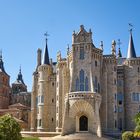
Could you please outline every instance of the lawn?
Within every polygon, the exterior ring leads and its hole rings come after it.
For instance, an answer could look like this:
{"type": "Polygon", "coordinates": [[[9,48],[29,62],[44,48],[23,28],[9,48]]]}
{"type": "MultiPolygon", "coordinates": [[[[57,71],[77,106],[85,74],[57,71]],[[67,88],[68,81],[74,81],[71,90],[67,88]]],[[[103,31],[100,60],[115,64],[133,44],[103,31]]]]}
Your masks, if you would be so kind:
{"type": "Polygon", "coordinates": [[[41,140],[39,138],[35,137],[23,137],[22,140],[41,140]]]}

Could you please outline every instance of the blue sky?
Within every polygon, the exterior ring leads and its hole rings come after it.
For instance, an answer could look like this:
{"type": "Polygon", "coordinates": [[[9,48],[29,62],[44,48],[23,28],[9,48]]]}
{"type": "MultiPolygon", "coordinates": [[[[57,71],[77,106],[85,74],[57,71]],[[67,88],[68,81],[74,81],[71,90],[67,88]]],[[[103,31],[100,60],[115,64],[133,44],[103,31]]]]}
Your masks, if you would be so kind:
{"type": "Polygon", "coordinates": [[[48,39],[48,43],[49,55],[56,62],[56,55],[59,50],[61,50],[62,56],[65,57],[66,53],[67,44],[71,45],[71,41],[73,30],[78,31],[81,24],[84,25],[86,30],[92,29],[93,35],[93,41],[96,47],[99,47],[100,41],[104,41],[104,54],[109,54],[111,50],[111,43],[113,39],[117,40],[120,39],[122,43],[121,48],[123,56],[124,58],[127,53],[128,42],[129,36],[128,27],[128,23],[132,23],[134,25],[133,34],[134,43],[136,51],[137,56],[140,56],[140,0],[0,0],[0,49],[2,49],[3,55],[4,65],[7,73],[11,76],[10,83],[15,82],[21,64],[24,81],[27,85],[29,91],[31,91],[32,85],[32,74],[35,69],[36,65],[36,61],[37,49],[39,48],[43,49],[45,46],[45,40],[44,33],[47,31],[50,35],[48,39]]]}

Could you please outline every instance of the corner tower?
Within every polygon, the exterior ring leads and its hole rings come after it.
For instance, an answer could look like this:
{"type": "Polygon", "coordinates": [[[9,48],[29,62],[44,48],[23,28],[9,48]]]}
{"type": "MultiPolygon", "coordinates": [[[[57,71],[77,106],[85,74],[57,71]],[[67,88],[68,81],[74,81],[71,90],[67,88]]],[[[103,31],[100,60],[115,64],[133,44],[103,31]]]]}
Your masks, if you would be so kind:
{"type": "MultiPolygon", "coordinates": [[[[36,86],[37,86],[37,92],[36,96],[37,102],[36,101],[37,107],[37,118],[36,116],[37,122],[37,131],[47,131],[47,132],[51,131],[55,131],[55,114],[56,116],[55,107],[55,93],[56,95],[55,88],[55,77],[53,73],[53,68],[49,61],[49,56],[47,42],[47,37],[46,39],[46,44],[43,55],[42,64],[38,66],[37,73],[38,71],[38,82],[36,86]]],[[[40,55],[38,56],[40,59],[40,55]]],[[[40,54],[40,52],[38,53],[40,54]]]]}

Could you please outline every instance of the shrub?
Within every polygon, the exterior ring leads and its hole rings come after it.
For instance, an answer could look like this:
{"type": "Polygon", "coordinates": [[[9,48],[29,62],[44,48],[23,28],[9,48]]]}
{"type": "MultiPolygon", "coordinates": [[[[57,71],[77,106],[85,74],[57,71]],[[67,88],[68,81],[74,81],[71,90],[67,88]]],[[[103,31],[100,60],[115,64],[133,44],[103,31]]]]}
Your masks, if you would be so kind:
{"type": "Polygon", "coordinates": [[[123,133],[122,136],[122,140],[134,140],[133,132],[131,131],[127,131],[123,133]]]}
{"type": "Polygon", "coordinates": [[[21,129],[19,125],[15,119],[11,116],[8,114],[6,115],[5,115],[1,117],[0,118],[0,139],[5,140],[21,140],[22,138],[20,133],[21,129]]]}
{"type": "Polygon", "coordinates": [[[140,132],[134,132],[134,136],[135,138],[139,138],[140,136],[140,132]]]}
{"type": "Polygon", "coordinates": [[[140,132],[140,126],[138,124],[135,128],[135,132],[140,132]]]}

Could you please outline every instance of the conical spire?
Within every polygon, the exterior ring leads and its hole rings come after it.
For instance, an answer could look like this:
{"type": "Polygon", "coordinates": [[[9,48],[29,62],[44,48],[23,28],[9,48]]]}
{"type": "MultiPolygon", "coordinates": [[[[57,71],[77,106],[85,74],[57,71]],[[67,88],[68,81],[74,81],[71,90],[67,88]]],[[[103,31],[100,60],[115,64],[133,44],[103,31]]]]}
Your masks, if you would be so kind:
{"type": "Polygon", "coordinates": [[[118,57],[122,57],[122,52],[121,54],[120,46],[118,52],[118,57]]]}
{"type": "Polygon", "coordinates": [[[3,72],[7,75],[6,71],[5,73],[4,64],[2,58],[2,51],[0,51],[0,72],[3,72]]]}
{"type": "Polygon", "coordinates": [[[21,70],[21,66],[20,65],[19,73],[17,79],[17,81],[23,84],[24,84],[24,82],[22,76],[21,70]]]}
{"type": "Polygon", "coordinates": [[[128,60],[130,58],[136,58],[136,55],[133,41],[132,33],[132,29],[130,29],[130,36],[128,49],[127,56],[128,60]]]}
{"type": "MultiPolygon", "coordinates": [[[[50,65],[49,60],[48,48],[47,43],[47,38],[46,39],[46,45],[44,51],[43,57],[42,64],[45,64],[50,65]]],[[[46,37],[48,36],[47,32],[45,35],[46,37]]]]}

